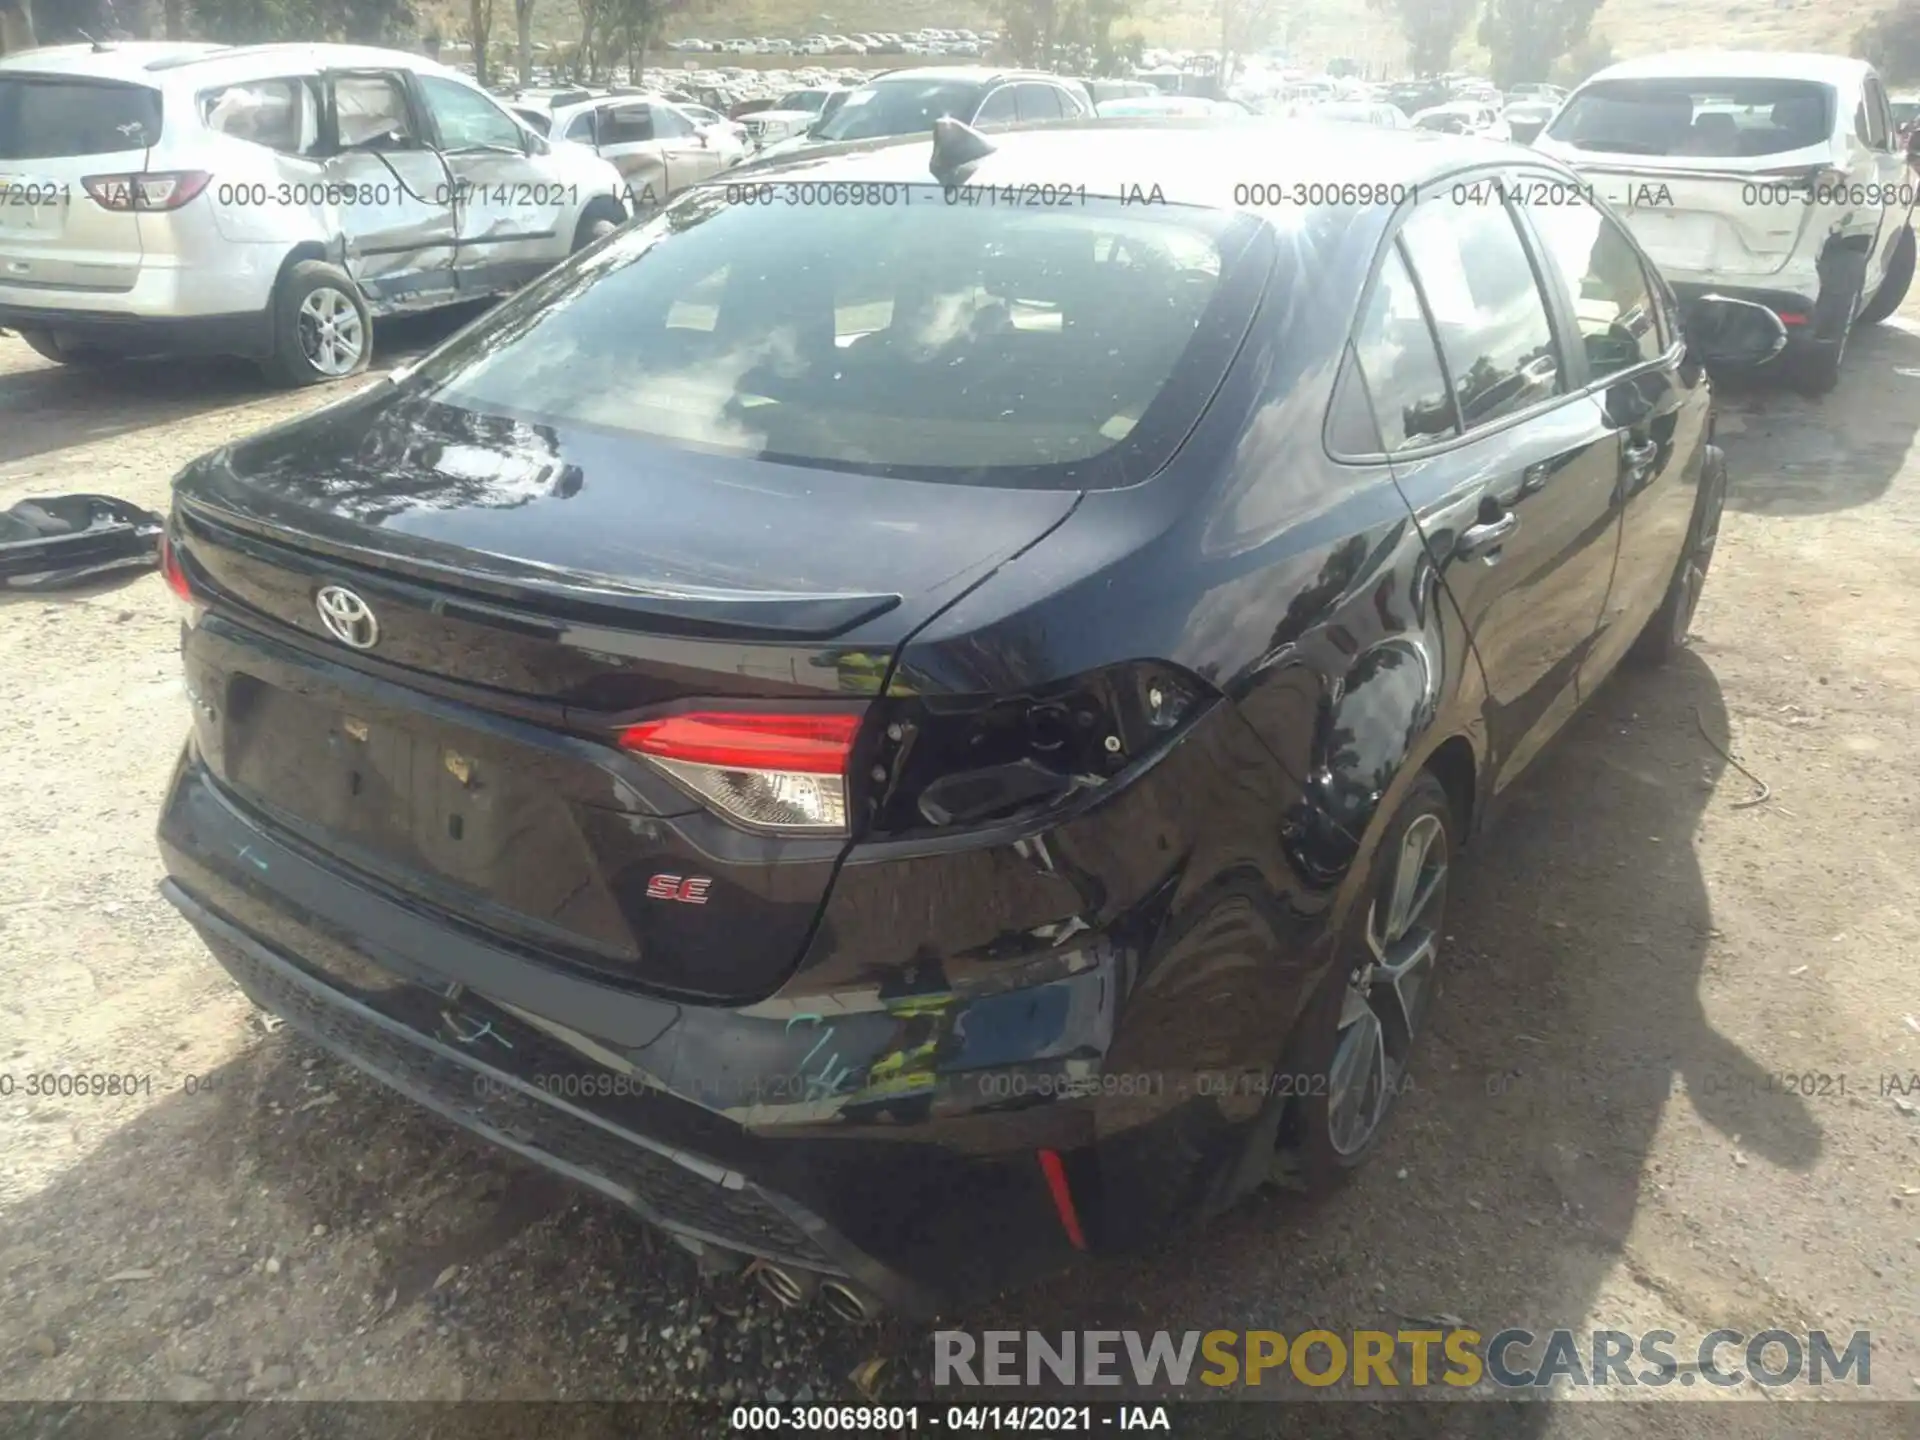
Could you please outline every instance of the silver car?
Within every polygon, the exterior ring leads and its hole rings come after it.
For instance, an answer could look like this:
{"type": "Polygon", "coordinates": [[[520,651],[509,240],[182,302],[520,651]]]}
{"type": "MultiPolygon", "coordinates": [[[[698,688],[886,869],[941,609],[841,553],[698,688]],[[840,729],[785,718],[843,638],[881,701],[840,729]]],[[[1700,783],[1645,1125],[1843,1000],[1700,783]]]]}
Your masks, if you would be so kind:
{"type": "MultiPolygon", "coordinates": [[[[618,171],[630,206],[639,212],[652,209],[689,186],[701,182],[743,160],[750,150],[729,122],[705,123],[664,97],[643,95],[601,95],[552,105],[542,134],[591,148],[618,171]]],[[[537,112],[515,105],[524,120],[533,123],[537,112]]]]}
{"type": "Polygon", "coordinates": [[[465,76],[418,56],[369,47],[297,44],[232,47],[133,43],[45,48],[0,60],[0,319],[44,356],[67,364],[136,354],[221,353],[258,358],[280,382],[299,385],[356,373],[369,363],[374,318],[497,295],[515,289],[627,218],[621,175],[589,149],[540,139],[465,76]]]}

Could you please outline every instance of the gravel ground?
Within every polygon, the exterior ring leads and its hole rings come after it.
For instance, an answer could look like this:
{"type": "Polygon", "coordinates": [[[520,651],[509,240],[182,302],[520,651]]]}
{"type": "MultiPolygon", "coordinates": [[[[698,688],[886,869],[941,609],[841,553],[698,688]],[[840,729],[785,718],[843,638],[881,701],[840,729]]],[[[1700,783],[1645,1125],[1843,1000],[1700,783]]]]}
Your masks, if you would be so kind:
{"type": "MultiPolygon", "coordinates": [[[[1458,881],[1449,972],[1416,1083],[1384,1152],[1339,1201],[1315,1210],[1281,1198],[1254,1205],[1156,1255],[1076,1272],[950,1322],[970,1328],[1358,1328],[1448,1314],[1481,1328],[1874,1329],[1873,1396],[1920,1402],[1920,1112],[1878,1090],[1881,1075],[1920,1073],[1920,884],[1904,862],[1920,823],[1911,757],[1920,738],[1920,307],[1857,339],[1842,388],[1822,403],[1763,389],[1724,398],[1722,430],[1734,471],[1731,508],[1691,649],[1663,674],[1614,681],[1534,770],[1504,827],[1458,881]],[[1773,787],[1769,803],[1736,809],[1754,788],[1706,736],[1773,787]],[[1799,1074],[1834,1077],[1795,1094],[1799,1074]]],[[[0,1102],[0,1399],[860,1399],[850,1373],[877,1357],[881,1397],[920,1395],[932,1357],[925,1330],[899,1321],[864,1331],[773,1309],[738,1279],[713,1279],[615,1210],[483,1148],[257,1018],[158,893],[152,820],[186,726],[168,597],[153,577],[61,598],[0,596],[0,1071],[135,1073],[152,1087],[132,1099],[0,1102]]],[[[31,495],[97,489],[161,509],[174,470],[195,455],[324,398],[268,392],[245,366],[177,365],[65,372],[0,338],[0,507],[31,495]]],[[[1604,1434],[1692,1434],[1697,1404],[1611,1407],[1604,1434]]],[[[1914,1432],[1920,1412],[1825,1407],[1820,1434],[1914,1432]]],[[[1597,1433],[1591,1407],[1532,1407],[1511,1433],[1597,1433]]],[[[446,321],[412,321],[382,335],[389,360],[446,335],[446,321]]]]}

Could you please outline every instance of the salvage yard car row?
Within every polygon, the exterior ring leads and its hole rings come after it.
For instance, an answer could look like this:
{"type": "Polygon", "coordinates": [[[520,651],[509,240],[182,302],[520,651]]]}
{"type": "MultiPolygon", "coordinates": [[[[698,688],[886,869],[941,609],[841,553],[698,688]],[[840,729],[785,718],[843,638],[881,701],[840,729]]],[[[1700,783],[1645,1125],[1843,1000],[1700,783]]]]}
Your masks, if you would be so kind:
{"type": "Polygon", "coordinates": [[[783,1304],[820,1294],[843,1317],[918,1310],[1160,1237],[1274,1184],[1327,1195],[1375,1151],[1409,1078],[1445,965],[1450,878],[1500,796],[1621,664],[1669,662],[1684,644],[1715,553],[1730,476],[1714,434],[1709,367],[1837,367],[1848,331],[1897,305],[1912,271],[1911,207],[1822,212],[1818,184],[1904,173],[1873,72],[1852,63],[1783,76],[1602,75],[1566,103],[1541,150],[1366,124],[1098,116],[1079,82],[1042,72],[948,67],[883,76],[743,168],[669,130],[673,101],[551,94],[520,118],[452,71],[378,50],[127,47],[34,53],[0,67],[22,195],[0,231],[0,318],[69,363],[144,346],[239,349],[298,382],[365,369],[377,315],[511,294],[435,351],[292,423],[220,448],[181,472],[160,561],[178,605],[192,724],[159,825],[168,897],[260,1006],[456,1124],[617,1199],[700,1255],[757,1271],[783,1304]],[[1806,211],[1755,240],[1720,213],[1735,158],[1785,157],[1809,189],[1806,211]],[[933,194],[936,204],[743,204],[777,182],[816,196],[933,194]],[[1737,245],[1801,287],[1727,295],[1737,245]],[[1193,1069],[1313,1078],[1310,1086],[1218,1090],[1193,1069]],[[654,176],[682,202],[632,217],[624,197],[654,176]],[[1697,205],[1633,203],[1656,168],[1697,205]],[[1276,143],[1308,200],[1270,203],[1276,143]],[[1654,140],[1684,132],[1713,142],[1684,166],[1654,140]],[[557,1099],[541,1078],[605,1077],[557,1099]],[[1002,193],[1060,204],[937,204],[1002,193]]]}

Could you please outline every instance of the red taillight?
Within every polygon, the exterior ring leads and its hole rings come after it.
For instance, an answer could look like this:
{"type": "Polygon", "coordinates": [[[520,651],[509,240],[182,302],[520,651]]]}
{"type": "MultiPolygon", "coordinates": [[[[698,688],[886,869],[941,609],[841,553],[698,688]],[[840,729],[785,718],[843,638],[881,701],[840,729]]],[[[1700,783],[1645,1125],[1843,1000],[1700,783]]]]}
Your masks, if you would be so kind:
{"type": "Polygon", "coordinates": [[[176,608],[183,624],[190,628],[197,626],[206,609],[205,603],[196,593],[179,556],[167,535],[160,536],[158,551],[161,573],[176,602],[176,608]]]}
{"type": "Polygon", "coordinates": [[[191,584],[169,538],[163,532],[159,541],[159,557],[162,574],[168,586],[180,600],[190,602],[195,599],[191,584]]]}
{"type": "Polygon", "coordinates": [[[758,828],[818,833],[846,833],[848,803],[847,771],[861,716],[845,712],[708,712],[686,713],[643,722],[621,731],[619,746],[642,755],[731,818],[758,828]]]}
{"type": "Polygon", "coordinates": [[[1806,313],[1788,312],[1777,312],[1778,318],[1783,325],[1789,326],[1804,325],[1809,323],[1809,317],[1806,313]]]}
{"type": "Polygon", "coordinates": [[[195,198],[205,189],[211,178],[207,171],[179,171],[114,174],[83,177],[82,184],[89,196],[104,209],[120,213],[168,211],[179,209],[195,198]]]}

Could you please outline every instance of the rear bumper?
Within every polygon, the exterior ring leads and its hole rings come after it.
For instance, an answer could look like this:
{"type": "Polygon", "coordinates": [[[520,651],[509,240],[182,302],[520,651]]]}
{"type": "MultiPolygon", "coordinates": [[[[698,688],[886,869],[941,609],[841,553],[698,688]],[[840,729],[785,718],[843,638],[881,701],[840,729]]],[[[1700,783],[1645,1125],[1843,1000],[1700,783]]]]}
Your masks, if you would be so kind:
{"type": "Polygon", "coordinates": [[[95,348],[126,355],[236,355],[261,359],[272,352],[273,324],[269,310],[181,317],[145,315],[19,303],[7,297],[21,292],[0,290],[0,327],[49,331],[68,348],[95,348]]]}
{"type": "MultiPolygon", "coordinates": [[[[189,753],[178,767],[158,836],[169,877],[162,887],[251,999],[376,1079],[482,1137],[612,1198],[695,1248],[712,1246],[855,1281],[894,1307],[918,1315],[1074,1260],[1037,1151],[1084,1152],[1094,1128],[1087,1101],[1026,1096],[1024,1108],[980,1103],[981,1086],[946,1106],[924,1094],[854,1103],[806,1080],[806,1057],[831,1038],[856,1068],[877,1049],[903,1052],[912,1022],[855,993],[731,1009],[681,1005],[590,980],[499,946],[366,887],[228,798],[189,753]]],[[[996,998],[1031,1010],[1075,1009],[1074,998],[1021,991],[996,998]]],[[[1058,984],[1091,992],[1109,980],[1096,971],[1058,984]]],[[[1058,1030],[1034,1033],[1035,1053],[1058,1047],[1058,1030]]]]}
{"type": "Polygon", "coordinates": [[[51,330],[69,343],[141,354],[238,354],[261,358],[272,352],[271,298],[288,245],[224,242],[189,249],[190,261],[177,247],[162,249],[156,240],[130,267],[131,282],[124,289],[98,289],[32,281],[35,268],[45,269],[42,256],[24,250],[6,257],[18,266],[0,272],[0,326],[51,330]]]}

